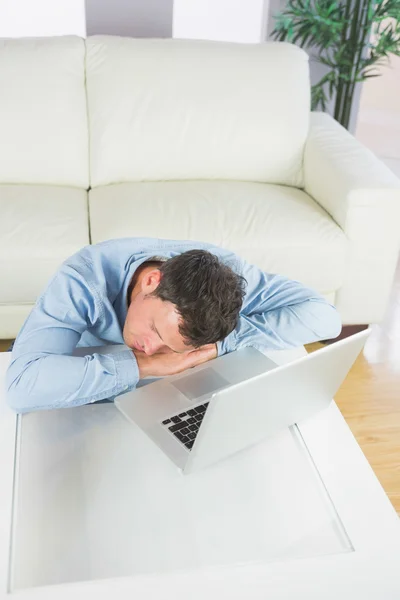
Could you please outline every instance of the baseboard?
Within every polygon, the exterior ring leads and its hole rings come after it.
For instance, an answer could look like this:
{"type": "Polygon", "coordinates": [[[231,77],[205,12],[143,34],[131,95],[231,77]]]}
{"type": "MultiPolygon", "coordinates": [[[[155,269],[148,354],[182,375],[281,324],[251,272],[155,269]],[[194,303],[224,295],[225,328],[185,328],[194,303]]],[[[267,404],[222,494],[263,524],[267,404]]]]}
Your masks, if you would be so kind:
{"type": "Polygon", "coordinates": [[[325,340],[320,341],[325,344],[329,344],[346,338],[357,333],[362,331],[368,328],[370,326],[367,324],[362,324],[360,325],[349,325],[343,326],[342,330],[340,334],[337,338],[325,340]]]}

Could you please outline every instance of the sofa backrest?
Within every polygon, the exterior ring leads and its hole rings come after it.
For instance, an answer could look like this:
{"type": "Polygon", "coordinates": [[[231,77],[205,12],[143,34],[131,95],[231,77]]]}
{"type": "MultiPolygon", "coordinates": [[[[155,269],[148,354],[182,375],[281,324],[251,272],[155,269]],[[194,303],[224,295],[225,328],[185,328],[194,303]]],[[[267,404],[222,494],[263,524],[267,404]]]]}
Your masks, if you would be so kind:
{"type": "Polygon", "coordinates": [[[87,39],[86,74],[90,136],[91,185],[96,186],[120,182],[150,180],[225,179],[277,183],[296,186],[302,186],[302,157],[309,124],[310,98],[308,55],[294,45],[276,42],[256,45],[184,40],[134,39],[110,36],[94,36],[87,39]]]}
{"type": "Polygon", "coordinates": [[[87,111],[85,89],[85,41],[78,37],[69,36],[54,38],[0,39],[0,183],[48,184],[87,187],[89,178],[87,111]]]}

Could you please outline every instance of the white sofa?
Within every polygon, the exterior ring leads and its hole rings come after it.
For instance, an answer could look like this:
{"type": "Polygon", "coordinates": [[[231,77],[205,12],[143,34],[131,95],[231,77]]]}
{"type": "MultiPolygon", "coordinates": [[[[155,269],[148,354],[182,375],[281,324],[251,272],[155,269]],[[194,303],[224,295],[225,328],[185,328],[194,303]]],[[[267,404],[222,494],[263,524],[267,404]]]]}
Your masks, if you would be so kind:
{"type": "Polygon", "coordinates": [[[0,40],[0,338],[14,338],[36,299],[61,262],[84,245],[115,237],[144,236],[205,240],[229,247],[267,271],[285,274],[319,290],[336,305],[345,324],[374,323],[383,317],[398,255],[400,236],[400,183],[388,169],[329,116],[309,111],[309,69],[307,55],[294,45],[279,43],[248,45],[172,40],[143,40],[96,35],[85,40],[77,37],[0,40]]]}

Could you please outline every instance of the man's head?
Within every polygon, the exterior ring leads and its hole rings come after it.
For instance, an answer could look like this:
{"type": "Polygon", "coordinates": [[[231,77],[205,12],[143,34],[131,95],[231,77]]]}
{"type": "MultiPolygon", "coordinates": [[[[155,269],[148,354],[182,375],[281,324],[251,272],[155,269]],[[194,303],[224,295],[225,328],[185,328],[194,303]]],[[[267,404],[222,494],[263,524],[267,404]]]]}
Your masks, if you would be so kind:
{"type": "Polygon", "coordinates": [[[245,292],[245,280],[211,253],[201,250],[190,250],[166,261],[158,265],[145,263],[137,277],[130,296],[130,303],[123,333],[125,343],[129,346],[150,354],[161,351],[187,352],[208,344],[213,344],[225,338],[236,327],[245,292]]]}

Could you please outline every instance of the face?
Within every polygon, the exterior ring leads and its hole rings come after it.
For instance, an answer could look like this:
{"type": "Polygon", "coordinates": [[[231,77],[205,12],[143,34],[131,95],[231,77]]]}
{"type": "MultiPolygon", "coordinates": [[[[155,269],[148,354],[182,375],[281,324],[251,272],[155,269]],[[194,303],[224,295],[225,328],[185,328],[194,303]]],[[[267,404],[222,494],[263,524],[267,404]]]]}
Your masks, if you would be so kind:
{"type": "Polygon", "coordinates": [[[179,324],[180,318],[173,304],[161,300],[161,299],[149,296],[157,287],[161,278],[160,270],[149,267],[144,269],[140,274],[131,295],[131,301],[124,326],[123,333],[124,342],[128,347],[144,352],[149,355],[161,352],[171,352],[186,353],[192,351],[195,347],[187,346],[179,331],[179,324]]]}

